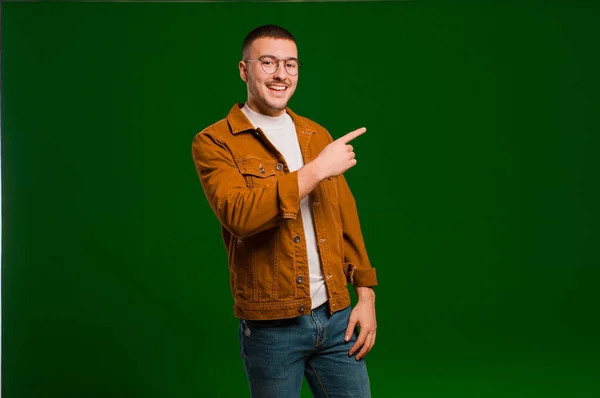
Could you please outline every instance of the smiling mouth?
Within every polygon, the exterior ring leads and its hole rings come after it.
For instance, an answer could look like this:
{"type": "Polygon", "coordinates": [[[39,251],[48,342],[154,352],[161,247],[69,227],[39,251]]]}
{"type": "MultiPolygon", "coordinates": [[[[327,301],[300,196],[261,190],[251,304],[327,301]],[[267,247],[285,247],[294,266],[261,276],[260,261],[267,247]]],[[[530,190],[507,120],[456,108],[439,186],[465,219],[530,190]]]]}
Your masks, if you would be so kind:
{"type": "Polygon", "coordinates": [[[284,92],[288,89],[287,85],[273,84],[268,84],[267,87],[270,91],[275,92],[284,92]]]}

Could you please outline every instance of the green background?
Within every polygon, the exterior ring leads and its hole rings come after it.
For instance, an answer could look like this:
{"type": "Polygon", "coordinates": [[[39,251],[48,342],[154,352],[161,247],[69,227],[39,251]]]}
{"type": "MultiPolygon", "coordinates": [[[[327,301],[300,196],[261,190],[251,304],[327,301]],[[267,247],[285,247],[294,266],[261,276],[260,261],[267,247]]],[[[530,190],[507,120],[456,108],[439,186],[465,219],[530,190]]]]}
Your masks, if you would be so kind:
{"type": "Polygon", "coordinates": [[[548,3],[440,3],[184,4],[74,4],[4,3],[2,8],[3,336],[4,398],[187,397],[248,397],[233,314],[225,252],[218,224],[203,195],[191,157],[191,142],[196,132],[224,117],[234,102],[244,101],[246,92],[237,68],[244,34],[259,24],[274,23],[288,27],[297,37],[303,69],[291,109],[324,125],[335,138],[364,125],[369,131],[354,142],[359,163],[346,174],[358,204],[367,247],[380,280],[377,296],[378,340],[367,359],[374,397],[600,397],[600,292],[598,146],[600,5],[574,0],[548,3]]]}

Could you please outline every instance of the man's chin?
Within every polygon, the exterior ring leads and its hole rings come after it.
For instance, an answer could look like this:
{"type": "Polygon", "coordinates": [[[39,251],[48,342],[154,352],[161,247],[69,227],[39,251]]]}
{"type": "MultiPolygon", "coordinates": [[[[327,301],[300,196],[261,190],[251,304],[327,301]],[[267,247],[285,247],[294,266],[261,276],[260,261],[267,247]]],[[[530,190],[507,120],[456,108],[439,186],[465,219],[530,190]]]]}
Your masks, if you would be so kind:
{"type": "Polygon", "coordinates": [[[271,102],[267,103],[269,110],[276,112],[281,112],[285,110],[287,106],[287,101],[283,102],[271,102]]]}

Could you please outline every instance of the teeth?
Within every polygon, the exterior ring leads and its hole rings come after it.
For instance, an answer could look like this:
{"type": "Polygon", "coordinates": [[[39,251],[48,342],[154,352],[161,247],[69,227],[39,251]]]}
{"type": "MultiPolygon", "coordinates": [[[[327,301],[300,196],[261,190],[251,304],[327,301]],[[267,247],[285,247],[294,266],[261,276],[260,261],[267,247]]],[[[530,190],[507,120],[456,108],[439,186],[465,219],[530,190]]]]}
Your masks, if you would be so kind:
{"type": "Polygon", "coordinates": [[[268,87],[275,90],[280,91],[284,91],[286,88],[286,86],[279,86],[269,85],[268,87]]]}

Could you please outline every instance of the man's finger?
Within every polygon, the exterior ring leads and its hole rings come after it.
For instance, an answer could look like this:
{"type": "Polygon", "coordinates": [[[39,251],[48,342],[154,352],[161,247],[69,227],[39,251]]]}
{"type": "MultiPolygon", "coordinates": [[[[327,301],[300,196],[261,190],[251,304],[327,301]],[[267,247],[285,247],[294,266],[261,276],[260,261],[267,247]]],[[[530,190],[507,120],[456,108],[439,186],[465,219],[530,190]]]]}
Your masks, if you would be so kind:
{"type": "Polygon", "coordinates": [[[345,341],[349,341],[353,333],[356,326],[357,320],[351,317],[349,320],[349,321],[345,334],[345,341]]]}
{"type": "Polygon", "coordinates": [[[345,144],[351,141],[366,132],[366,128],[362,128],[358,129],[351,132],[337,139],[339,140],[336,140],[345,144]]]}
{"type": "Polygon", "coordinates": [[[350,350],[348,355],[353,355],[358,349],[364,345],[366,338],[368,334],[366,331],[361,328],[358,339],[350,350]]]}
{"type": "Polygon", "coordinates": [[[357,354],[355,359],[358,360],[365,357],[365,356],[371,349],[373,345],[373,335],[374,334],[370,333],[365,340],[365,343],[362,348],[360,352],[357,354]]]}

